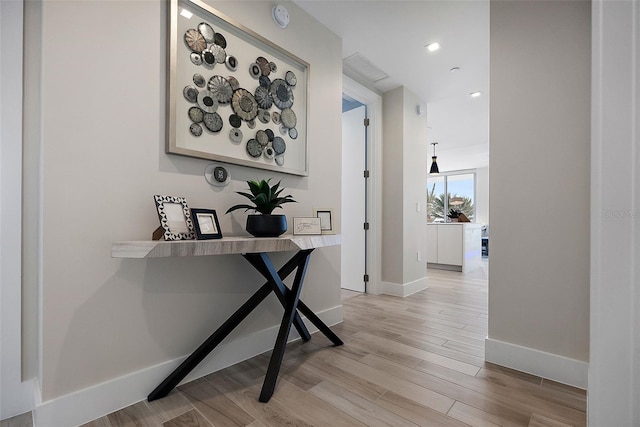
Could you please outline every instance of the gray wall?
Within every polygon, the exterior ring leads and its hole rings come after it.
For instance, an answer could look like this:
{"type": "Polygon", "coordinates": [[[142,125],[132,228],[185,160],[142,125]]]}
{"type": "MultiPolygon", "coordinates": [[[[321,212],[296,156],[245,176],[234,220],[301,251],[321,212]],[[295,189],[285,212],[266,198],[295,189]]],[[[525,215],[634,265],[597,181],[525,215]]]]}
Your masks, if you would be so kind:
{"type": "Polygon", "coordinates": [[[383,212],[382,279],[393,286],[413,287],[410,292],[426,285],[426,161],[426,117],[416,114],[416,106],[422,103],[417,96],[402,86],[383,94],[383,212]],[[416,258],[419,250],[421,254],[421,262],[416,258]],[[420,213],[415,209],[418,202],[420,206],[420,213]]]}
{"type": "Polygon", "coordinates": [[[581,361],[589,360],[589,274],[590,90],[590,3],[581,1],[540,1],[508,2],[496,1],[491,3],[490,193],[491,259],[489,282],[489,338],[530,349],[581,361]]]}
{"type": "MultiPolygon", "coordinates": [[[[299,203],[285,207],[287,217],[311,215],[313,207],[331,207],[340,219],[341,101],[341,40],[293,4],[287,3],[292,19],[286,31],[276,27],[271,18],[272,3],[259,1],[211,2],[224,13],[310,63],[311,76],[309,122],[310,177],[304,178],[236,166],[228,166],[233,180],[227,188],[211,188],[202,175],[208,161],[165,154],[165,26],[167,7],[162,1],[109,2],[60,1],[43,3],[41,124],[43,152],[43,177],[42,328],[42,397],[45,401],[186,355],[252,293],[261,279],[241,257],[231,256],[149,260],[110,259],[111,242],[122,240],[148,240],[158,223],[152,194],[184,195],[191,207],[217,208],[224,235],[243,234],[245,214],[224,215],[226,208],[242,200],[234,191],[246,189],[245,180],[266,177],[280,179],[299,203]]],[[[340,248],[319,249],[313,256],[302,297],[314,311],[330,310],[340,306],[340,248]]],[[[283,310],[271,296],[230,338],[245,337],[278,324],[283,310]]]]}

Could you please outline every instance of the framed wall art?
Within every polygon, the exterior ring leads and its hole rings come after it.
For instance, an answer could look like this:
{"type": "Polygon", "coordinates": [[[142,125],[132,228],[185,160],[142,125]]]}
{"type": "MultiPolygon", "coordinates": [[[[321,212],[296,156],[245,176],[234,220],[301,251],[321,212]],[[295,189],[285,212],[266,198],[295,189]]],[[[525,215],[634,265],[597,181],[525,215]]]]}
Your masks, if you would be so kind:
{"type": "Polygon", "coordinates": [[[163,239],[169,241],[180,240],[191,240],[195,238],[193,223],[188,205],[184,197],[154,195],[154,199],[160,222],[160,226],[164,231],[163,239]]]}
{"type": "Polygon", "coordinates": [[[200,0],[171,0],[169,16],[168,64],[167,153],[207,159],[304,176],[308,175],[307,125],[309,64],[247,28],[229,18],[200,0]]]}
{"type": "Polygon", "coordinates": [[[216,211],[208,209],[195,209],[194,207],[191,211],[197,237],[198,240],[217,239],[223,238],[219,223],[216,211]]]}

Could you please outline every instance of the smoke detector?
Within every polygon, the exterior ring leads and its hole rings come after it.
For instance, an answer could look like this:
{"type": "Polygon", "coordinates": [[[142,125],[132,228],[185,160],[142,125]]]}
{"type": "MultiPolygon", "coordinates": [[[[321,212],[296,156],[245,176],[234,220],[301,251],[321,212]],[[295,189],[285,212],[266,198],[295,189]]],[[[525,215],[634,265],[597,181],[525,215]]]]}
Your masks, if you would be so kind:
{"type": "Polygon", "coordinates": [[[289,13],[286,8],[282,5],[275,5],[272,10],[272,15],[273,19],[277,26],[284,29],[289,25],[290,19],[289,13]]]}

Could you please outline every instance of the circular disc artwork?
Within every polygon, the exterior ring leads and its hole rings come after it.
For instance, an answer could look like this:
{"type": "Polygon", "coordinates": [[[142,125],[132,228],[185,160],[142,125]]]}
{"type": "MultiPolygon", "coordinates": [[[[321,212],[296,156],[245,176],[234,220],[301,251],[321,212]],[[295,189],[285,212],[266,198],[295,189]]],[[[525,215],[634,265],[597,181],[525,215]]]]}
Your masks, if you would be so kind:
{"type": "Polygon", "coordinates": [[[231,87],[234,91],[240,88],[239,82],[238,81],[235,77],[231,76],[230,76],[228,77],[227,78],[227,82],[228,81],[231,87]]]}
{"type": "Polygon", "coordinates": [[[197,28],[200,33],[203,37],[206,42],[209,43],[213,43],[215,34],[213,29],[209,24],[205,22],[201,22],[198,26],[197,28]]]}
{"type": "Polygon", "coordinates": [[[297,78],[295,74],[291,71],[287,71],[285,75],[285,80],[291,87],[296,86],[297,82],[297,78]]]}
{"type": "Polygon", "coordinates": [[[281,117],[279,112],[275,111],[272,114],[272,119],[273,123],[279,125],[281,122],[281,117]]]}
{"type": "Polygon", "coordinates": [[[266,58],[262,57],[258,57],[256,60],[256,64],[259,66],[262,76],[267,76],[270,74],[271,70],[270,65],[269,67],[269,62],[266,58]]]}
{"type": "Polygon", "coordinates": [[[268,137],[269,142],[270,141],[273,141],[275,135],[274,134],[273,130],[269,129],[266,129],[265,131],[268,137]]]}
{"type": "Polygon", "coordinates": [[[288,135],[288,128],[282,124],[280,124],[279,129],[280,134],[283,135],[288,135]]]}
{"type": "Polygon", "coordinates": [[[218,45],[214,44],[210,46],[210,49],[213,53],[215,57],[215,61],[220,64],[221,64],[225,63],[226,59],[226,54],[225,49],[218,45]]]}
{"type": "Polygon", "coordinates": [[[202,90],[198,93],[197,100],[198,105],[205,113],[213,113],[217,110],[218,106],[218,102],[215,96],[211,91],[207,90],[202,90]]]}
{"type": "Polygon", "coordinates": [[[191,121],[195,123],[199,123],[203,121],[204,113],[199,107],[193,107],[189,108],[188,113],[188,115],[191,121]]]}
{"type": "Polygon", "coordinates": [[[273,148],[272,147],[268,147],[264,149],[264,157],[269,160],[273,159],[275,156],[275,152],[273,148]]]}
{"type": "Polygon", "coordinates": [[[215,65],[216,61],[215,55],[214,54],[211,50],[207,49],[205,49],[202,53],[202,59],[204,63],[211,66],[215,65]]]}
{"type": "Polygon", "coordinates": [[[224,49],[226,49],[227,46],[227,42],[224,36],[220,33],[215,33],[214,39],[214,43],[224,49]]]}
{"type": "Polygon", "coordinates": [[[218,132],[222,129],[223,125],[223,121],[220,115],[216,112],[212,113],[205,113],[203,118],[203,122],[206,128],[212,132],[218,132]]]}
{"type": "Polygon", "coordinates": [[[270,92],[273,102],[278,108],[282,109],[289,108],[293,105],[294,99],[293,93],[290,86],[282,79],[275,79],[272,83],[270,87],[270,92]]]}
{"type": "Polygon", "coordinates": [[[261,146],[266,147],[269,141],[268,136],[264,130],[258,130],[256,134],[256,138],[255,138],[261,146]]]}
{"type": "Polygon", "coordinates": [[[270,109],[273,103],[269,90],[269,89],[263,86],[258,86],[255,91],[255,95],[254,96],[258,106],[263,109],[270,109]]]}
{"type": "Polygon", "coordinates": [[[283,138],[279,137],[275,137],[272,143],[272,146],[276,154],[276,155],[280,155],[284,153],[286,150],[286,144],[283,138]]]}
{"type": "Polygon", "coordinates": [[[193,52],[190,55],[191,62],[196,65],[201,65],[203,61],[202,58],[202,57],[199,53],[193,52]]]}
{"type": "Polygon", "coordinates": [[[249,155],[255,158],[260,157],[262,153],[263,149],[263,147],[254,139],[250,139],[247,143],[246,148],[249,155]]]}
{"type": "Polygon", "coordinates": [[[256,124],[255,119],[250,119],[252,120],[247,121],[247,125],[250,129],[254,129],[256,126],[256,124]]]}
{"type": "Polygon", "coordinates": [[[241,130],[237,128],[234,128],[230,130],[229,137],[232,142],[237,143],[241,142],[243,137],[243,134],[241,130]]]}
{"type": "Polygon", "coordinates": [[[284,155],[279,155],[275,157],[275,161],[278,166],[283,166],[284,164],[284,155]]]}
{"type": "Polygon", "coordinates": [[[264,87],[267,89],[270,87],[271,83],[271,81],[269,77],[263,75],[259,77],[259,82],[260,86],[264,87]]]}
{"type": "Polygon", "coordinates": [[[242,123],[242,120],[239,115],[233,114],[229,116],[229,122],[231,126],[235,128],[239,128],[240,127],[242,123]]]}
{"type": "Polygon", "coordinates": [[[275,62],[270,62],[269,65],[272,73],[273,71],[273,73],[277,72],[277,66],[275,62]]]}
{"type": "Polygon", "coordinates": [[[226,60],[225,60],[227,68],[232,71],[234,71],[236,70],[238,65],[238,61],[236,57],[232,55],[227,55],[226,60]]]}
{"type": "Polygon", "coordinates": [[[257,78],[261,75],[261,71],[259,66],[255,63],[251,63],[249,67],[249,72],[252,77],[257,78]]]}
{"type": "Polygon", "coordinates": [[[204,87],[206,83],[206,79],[201,74],[197,73],[193,75],[193,81],[196,86],[200,87],[204,87]]]}
{"type": "Polygon", "coordinates": [[[298,135],[298,132],[296,128],[293,128],[289,129],[289,135],[291,139],[297,139],[298,135]]]}
{"type": "Polygon", "coordinates": [[[260,121],[261,122],[265,124],[269,123],[271,119],[271,115],[269,111],[265,109],[259,109],[258,112],[258,118],[260,121]]]}
{"type": "Polygon", "coordinates": [[[192,123],[189,129],[191,134],[197,137],[201,136],[203,131],[202,127],[197,123],[192,123]]]}
{"type": "Polygon", "coordinates": [[[216,98],[219,103],[225,105],[230,103],[233,94],[233,90],[229,82],[222,76],[217,75],[212,77],[209,81],[207,86],[209,90],[214,94],[216,98]]]}
{"type": "Polygon", "coordinates": [[[188,29],[184,35],[184,39],[186,43],[192,51],[199,53],[203,51],[207,47],[206,41],[202,34],[198,30],[194,29],[188,29]]]}
{"type": "Polygon", "coordinates": [[[297,123],[297,118],[293,110],[289,109],[290,108],[286,108],[281,111],[281,121],[284,126],[290,129],[295,127],[297,123]]]}
{"type": "Polygon", "coordinates": [[[234,112],[244,120],[253,120],[257,115],[258,106],[254,97],[251,93],[244,89],[240,88],[233,93],[232,102],[231,104],[234,112]]]}
{"type": "Polygon", "coordinates": [[[190,86],[186,86],[183,90],[183,94],[186,100],[187,99],[189,102],[193,103],[197,102],[198,95],[198,91],[194,86],[188,85],[190,86]]]}

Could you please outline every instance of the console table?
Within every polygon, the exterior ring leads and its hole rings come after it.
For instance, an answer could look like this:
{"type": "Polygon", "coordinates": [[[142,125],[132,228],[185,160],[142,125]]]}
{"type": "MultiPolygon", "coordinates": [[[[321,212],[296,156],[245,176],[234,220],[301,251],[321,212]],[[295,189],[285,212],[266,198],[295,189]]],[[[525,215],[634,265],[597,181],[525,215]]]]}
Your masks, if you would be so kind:
{"type": "Polygon", "coordinates": [[[341,235],[317,235],[303,236],[286,235],[274,238],[228,237],[216,240],[160,241],[134,241],[116,242],[112,244],[112,257],[141,259],[180,256],[201,256],[231,254],[241,254],[267,281],[179,366],[148,395],[149,402],[166,396],[190,372],[273,291],[284,308],[284,313],[267,371],[259,399],[262,402],[268,402],[274,391],[291,326],[295,327],[304,341],[308,341],[311,337],[299,314],[303,314],[313,324],[336,346],[344,344],[339,337],[299,298],[311,254],[315,248],[341,244],[341,235]],[[268,254],[283,251],[297,251],[277,272],[268,254]],[[283,282],[295,270],[296,274],[290,290],[283,282]]]}

